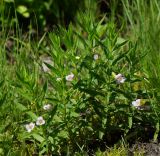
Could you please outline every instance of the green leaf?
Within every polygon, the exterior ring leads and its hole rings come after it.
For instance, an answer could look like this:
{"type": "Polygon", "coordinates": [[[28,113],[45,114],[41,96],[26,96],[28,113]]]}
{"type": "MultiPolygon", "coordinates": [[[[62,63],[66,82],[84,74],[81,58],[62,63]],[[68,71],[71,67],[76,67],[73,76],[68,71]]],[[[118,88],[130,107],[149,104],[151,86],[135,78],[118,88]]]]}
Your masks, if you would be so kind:
{"type": "Polygon", "coordinates": [[[64,130],[60,131],[61,132],[57,135],[60,137],[64,138],[68,138],[68,132],[64,130]]]}
{"type": "Polygon", "coordinates": [[[40,134],[33,133],[32,135],[34,139],[35,139],[41,143],[45,141],[45,138],[39,135],[40,134]]]}
{"type": "Polygon", "coordinates": [[[80,39],[80,42],[81,40],[83,44],[87,47],[88,47],[88,45],[84,38],[75,31],[74,30],[75,35],[80,39]]]}
{"type": "Polygon", "coordinates": [[[118,93],[123,95],[125,97],[131,100],[132,98],[131,93],[129,92],[124,92],[123,90],[116,88],[111,87],[111,91],[113,92],[114,91],[118,93]]]}
{"type": "Polygon", "coordinates": [[[28,139],[26,140],[31,139],[30,136],[31,138],[31,133],[26,132],[24,133],[19,133],[19,137],[21,140],[28,139]]]}
{"type": "Polygon", "coordinates": [[[1,107],[4,103],[6,99],[7,95],[7,93],[5,94],[4,95],[0,100],[0,105],[1,107]]]}
{"type": "Polygon", "coordinates": [[[50,101],[57,102],[61,102],[59,100],[55,98],[51,98],[47,97],[46,99],[50,101]]]}
{"type": "Polygon", "coordinates": [[[56,113],[58,106],[57,104],[53,109],[50,114],[51,114],[50,118],[48,119],[47,123],[51,122],[53,118],[56,113]]]}
{"type": "Polygon", "coordinates": [[[104,96],[104,94],[102,92],[98,91],[95,90],[97,89],[91,88],[85,88],[87,89],[83,88],[80,87],[79,90],[83,92],[87,93],[92,96],[95,97],[93,96],[99,95],[104,96]]]}
{"type": "Polygon", "coordinates": [[[128,117],[129,128],[131,129],[132,127],[132,116],[128,117]]]}
{"type": "Polygon", "coordinates": [[[70,116],[73,117],[79,117],[80,116],[79,113],[78,113],[71,111],[70,116]]]}
{"type": "Polygon", "coordinates": [[[28,114],[33,120],[37,120],[38,117],[33,113],[33,112],[29,111],[25,113],[28,114]]]}
{"type": "Polygon", "coordinates": [[[125,42],[127,40],[123,39],[125,38],[119,37],[118,36],[116,44],[120,44],[125,42]]]}
{"type": "Polygon", "coordinates": [[[30,16],[29,12],[26,12],[22,14],[23,16],[27,18],[30,17],[30,16]]]}
{"type": "Polygon", "coordinates": [[[28,18],[30,15],[28,11],[28,8],[27,7],[23,5],[19,5],[16,10],[18,11],[16,12],[18,12],[25,17],[28,18]]]}
{"type": "Polygon", "coordinates": [[[0,83],[0,87],[4,84],[4,80],[3,79],[0,83]]]}
{"type": "Polygon", "coordinates": [[[33,97],[31,96],[34,96],[30,93],[26,92],[26,90],[18,89],[17,88],[17,93],[18,93],[22,96],[24,96],[22,97],[30,101],[31,103],[33,101],[33,97]]]}
{"type": "Polygon", "coordinates": [[[101,75],[100,75],[94,72],[95,71],[90,71],[90,74],[95,77],[98,81],[100,81],[104,83],[106,82],[106,80],[101,73],[101,75]]]}
{"type": "Polygon", "coordinates": [[[155,133],[154,134],[153,140],[156,142],[158,137],[159,131],[159,122],[157,122],[155,127],[156,129],[155,133]]]}
{"type": "Polygon", "coordinates": [[[100,131],[99,132],[99,139],[102,139],[104,135],[104,132],[100,131]]]}
{"type": "Polygon", "coordinates": [[[38,50],[45,37],[47,33],[43,33],[45,34],[43,35],[38,43],[38,50]]]}
{"type": "Polygon", "coordinates": [[[4,2],[9,3],[14,2],[14,0],[4,0],[4,2]]]}
{"type": "Polygon", "coordinates": [[[48,82],[46,81],[43,87],[44,94],[45,93],[46,93],[48,86],[48,82]]]}
{"type": "Polygon", "coordinates": [[[101,103],[101,102],[96,100],[95,98],[91,97],[86,100],[89,101],[91,105],[92,104],[94,110],[97,115],[101,117],[103,116],[105,108],[101,103]]]}
{"type": "Polygon", "coordinates": [[[125,45],[128,41],[127,40],[123,42],[116,45],[113,50],[114,51],[125,45]]]}
{"type": "Polygon", "coordinates": [[[91,69],[92,65],[91,67],[93,59],[94,58],[89,57],[91,56],[86,56],[81,64],[81,68],[84,67],[91,70],[91,69]]]}
{"type": "Polygon", "coordinates": [[[112,66],[113,66],[121,60],[125,58],[126,58],[126,56],[129,51],[126,52],[117,56],[112,62],[112,66]]]}
{"type": "Polygon", "coordinates": [[[24,84],[28,89],[32,89],[31,84],[30,86],[29,82],[28,82],[24,79],[26,78],[22,76],[24,75],[22,75],[17,72],[16,71],[16,75],[19,81],[20,80],[22,84],[23,82],[23,86],[24,84]]]}
{"type": "Polygon", "coordinates": [[[49,64],[45,62],[44,63],[51,71],[57,75],[60,75],[60,71],[59,73],[58,70],[56,68],[49,64]]]}
{"type": "Polygon", "coordinates": [[[27,110],[27,108],[23,105],[19,103],[16,103],[15,105],[18,110],[23,111],[27,110]]]}
{"type": "Polygon", "coordinates": [[[139,120],[141,123],[143,121],[142,117],[138,116],[135,116],[134,118],[139,120]]]}
{"type": "Polygon", "coordinates": [[[54,119],[54,122],[59,122],[57,123],[63,122],[61,118],[59,116],[55,115],[53,119],[54,119]]]}

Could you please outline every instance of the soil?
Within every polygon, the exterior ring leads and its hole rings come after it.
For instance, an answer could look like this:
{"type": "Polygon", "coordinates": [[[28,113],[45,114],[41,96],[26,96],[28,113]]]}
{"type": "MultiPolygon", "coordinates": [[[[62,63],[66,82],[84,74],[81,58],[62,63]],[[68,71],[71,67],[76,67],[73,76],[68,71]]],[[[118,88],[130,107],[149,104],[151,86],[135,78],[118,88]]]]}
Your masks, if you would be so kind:
{"type": "Polygon", "coordinates": [[[145,156],[160,156],[160,143],[142,143],[138,142],[132,145],[132,146],[129,150],[128,156],[134,156],[135,151],[139,153],[141,153],[145,156]]]}

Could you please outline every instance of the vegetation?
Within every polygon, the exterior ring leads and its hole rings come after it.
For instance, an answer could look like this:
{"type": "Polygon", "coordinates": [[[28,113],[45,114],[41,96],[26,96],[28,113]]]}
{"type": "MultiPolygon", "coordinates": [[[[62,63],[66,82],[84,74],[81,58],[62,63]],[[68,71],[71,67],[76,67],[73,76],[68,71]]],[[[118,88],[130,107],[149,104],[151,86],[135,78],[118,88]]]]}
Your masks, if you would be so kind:
{"type": "MultiPolygon", "coordinates": [[[[110,14],[103,14],[102,7],[99,11],[97,1],[82,1],[82,4],[77,4],[76,0],[70,2],[63,0],[65,8],[61,13],[58,1],[39,2],[35,1],[14,1],[3,0],[0,6],[0,23],[0,89],[0,106],[1,110],[0,119],[0,155],[78,155],[105,155],[109,156],[116,155],[127,155],[129,146],[138,141],[147,142],[151,140],[158,143],[159,135],[159,130],[160,110],[159,101],[160,97],[159,90],[159,73],[160,69],[159,64],[159,43],[160,33],[158,25],[160,18],[160,4],[158,0],[139,0],[131,1],[127,0],[115,1],[109,1],[112,5],[110,14]],[[37,26],[43,29],[48,26],[45,16],[56,17],[57,24],[53,30],[36,37],[31,28],[28,33],[22,29],[18,13],[25,18],[29,18],[29,23],[32,19],[32,9],[41,15],[37,18],[37,26]],[[68,22],[66,29],[64,26],[64,20],[66,20],[65,12],[69,13],[69,18],[77,12],[74,18],[75,22],[68,22]],[[71,8],[75,5],[68,5],[72,2],[76,5],[85,6],[86,10],[81,9],[71,8]],[[15,8],[13,12],[7,16],[8,7],[15,8]],[[115,9],[121,6],[118,12],[115,9]],[[55,5],[55,9],[50,9],[55,5]],[[14,15],[13,19],[9,15],[14,15]],[[116,22],[118,18],[122,19],[116,22]]],[[[142,151],[135,151],[133,155],[142,155],[146,152],[142,151]]],[[[30,22],[30,27],[34,28],[34,23],[30,22]]]]}
{"type": "MultiPolygon", "coordinates": [[[[74,0],[60,0],[62,1],[56,0],[39,1],[33,0],[2,0],[1,2],[4,7],[5,5],[5,11],[4,15],[5,17],[9,17],[9,19],[14,21],[15,19],[16,17],[17,19],[22,22],[19,23],[23,29],[27,30],[28,29],[34,29],[34,31],[46,31],[53,28],[53,24],[56,25],[62,24],[60,25],[66,26],[70,24],[68,23],[75,21],[75,14],[79,11],[77,10],[81,10],[81,11],[86,9],[88,5],[87,4],[92,2],[81,0],[82,1],[74,0]]],[[[93,0],[92,3],[95,3],[97,1],[93,0]]],[[[14,22],[13,21],[13,26],[14,24],[14,22]]]]}

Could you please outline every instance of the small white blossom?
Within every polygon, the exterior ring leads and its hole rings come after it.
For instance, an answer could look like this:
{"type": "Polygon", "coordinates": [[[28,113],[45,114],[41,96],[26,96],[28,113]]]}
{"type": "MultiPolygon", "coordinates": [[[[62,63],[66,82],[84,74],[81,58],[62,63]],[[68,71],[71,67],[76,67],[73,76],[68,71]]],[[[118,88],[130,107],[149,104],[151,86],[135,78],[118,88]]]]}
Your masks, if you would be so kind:
{"type": "Polygon", "coordinates": [[[99,56],[98,54],[94,54],[93,58],[95,59],[93,60],[98,60],[99,56]]]}
{"type": "Polygon", "coordinates": [[[132,106],[135,106],[133,107],[139,108],[141,105],[141,99],[138,99],[132,102],[132,106]]]}
{"type": "Polygon", "coordinates": [[[46,110],[51,110],[52,108],[53,107],[49,104],[47,104],[43,106],[43,109],[46,110]]]}
{"type": "Polygon", "coordinates": [[[74,74],[72,72],[71,74],[66,76],[66,80],[68,81],[72,81],[74,77],[74,74]]]}
{"type": "Polygon", "coordinates": [[[30,132],[34,129],[35,125],[36,124],[32,122],[30,123],[25,125],[26,130],[29,132],[30,132]]]}
{"type": "Polygon", "coordinates": [[[45,121],[42,116],[41,116],[37,118],[36,125],[41,125],[45,124],[45,121]]]}
{"type": "Polygon", "coordinates": [[[116,76],[115,74],[115,79],[118,84],[123,83],[125,82],[126,78],[121,74],[117,74],[116,76]]]}
{"type": "Polygon", "coordinates": [[[138,99],[132,102],[132,106],[133,106],[139,110],[150,110],[152,108],[148,105],[144,105],[141,99],[138,99]]]}
{"type": "Polygon", "coordinates": [[[56,78],[57,83],[58,82],[62,80],[62,78],[58,78],[60,77],[56,78]]]}

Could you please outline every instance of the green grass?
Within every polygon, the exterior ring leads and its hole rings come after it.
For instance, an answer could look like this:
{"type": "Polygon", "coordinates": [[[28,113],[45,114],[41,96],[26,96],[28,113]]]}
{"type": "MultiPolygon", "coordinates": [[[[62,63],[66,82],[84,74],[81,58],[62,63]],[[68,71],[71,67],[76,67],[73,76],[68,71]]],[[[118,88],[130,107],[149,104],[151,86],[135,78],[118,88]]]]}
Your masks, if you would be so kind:
{"type": "Polygon", "coordinates": [[[122,1],[124,5],[125,15],[130,25],[129,32],[130,32],[129,36],[138,42],[138,52],[145,56],[144,59],[141,60],[143,68],[150,80],[151,86],[155,89],[159,90],[158,85],[159,87],[159,74],[160,68],[159,63],[160,57],[159,59],[160,51],[160,47],[159,43],[160,35],[160,29],[158,25],[159,25],[160,21],[160,4],[158,0],[148,1],[143,0],[141,1],[135,0],[137,1],[132,2],[132,6],[131,4],[130,6],[128,0],[123,0],[125,1],[122,1]]]}
{"type": "Polygon", "coordinates": [[[105,152],[98,150],[104,146],[113,145],[121,141],[122,136],[126,143],[134,139],[143,138],[145,130],[148,129],[153,133],[150,139],[157,140],[159,129],[159,107],[158,103],[159,91],[154,83],[153,78],[159,83],[158,78],[159,69],[156,65],[159,61],[157,53],[152,57],[151,51],[158,52],[158,41],[153,41],[158,31],[158,26],[159,16],[155,16],[159,13],[159,6],[156,0],[149,5],[143,1],[136,1],[131,5],[127,5],[127,1],[123,1],[125,9],[125,18],[130,22],[125,29],[127,31],[125,35],[123,30],[118,30],[114,21],[106,18],[105,16],[99,21],[96,17],[95,9],[86,11],[85,13],[79,13],[76,25],[70,24],[68,28],[57,27],[53,32],[49,32],[45,34],[38,40],[34,40],[31,33],[22,34],[17,21],[16,30],[11,27],[9,32],[4,23],[8,20],[1,15],[1,28],[2,32],[0,43],[0,106],[1,110],[0,119],[0,149],[1,155],[69,155],[86,155],[91,152],[97,155],[125,155],[127,151],[127,147],[121,147],[115,146],[105,152]],[[132,102],[135,104],[137,99],[140,99],[140,105],[133,107],[132,102]],[[31,123],[35,123],[34,127],[25,126],[31,123]],[[38,121],[36,120],[42,116],[44,120],[38,121]],[[146,15],[149,11],[151,13],[149,17],[146,15]],[[135,18],[133,14],[140,14],[135,18]],[[13,46],[5,45],[9,43],[13,44],[13,46]],[[50,109],[45,109],[47,104],[50,109]],[[155,70],[149,70],[151,66],[155,70]],[[152,29],[152,36],[150,33],[152,29]],[[155,60],[154,56],[157,56],[155,60]]]}
{"type": "MultiPolygon", "coordinates": [[[[100,150],[95,153],[95,156],[127,156],[129,152],[128,153],[128,148],[123,146],[122,144],[120,147],[117,147],[116,145],[112,148],[110,148],[104,152],[100,151],[100,150]]],[[[133,156],[144,156],[144,151],[142,150],[140,151],[136,150],[138,151],[134,151],[133,156]]]]}
{"type": "MultiPolygon", "coordinates": [[[[152,92],[152,96],[151,94],[150,97],[154,97],[154,102],[152,103],[154,108],[155,114],[158,118],[157,113],[158,109],[157,108],[159,104],[157,103],[159,100],[159,87],[160,81],[159,77],[160,69],[159,63],[160,57],[159,59],[160,53],[160,47],[159,43],[160,33],[159,25],[160,21],[160,4],[158,0],[148,1],[143,1],[145,0],[139,1],[137,0],[131,3],[127,0],[122,1],[124,8],[124,15],[129,23],[129,26],[127,26],[128,34],[127,32],[128,37],[137,42],[137,51],[140,55],[145,56],[140,60],[143,71],[144,75],[145,73],[145,79],[147,83],[148,81],[146,88],[150,88],[150,92],[152,92]]],[[[157,129],[157,133],[159,130],[159,120],[157,117],[157,129]]],[[[154,135],[157,136],[158,134],[154,135]]]]}

